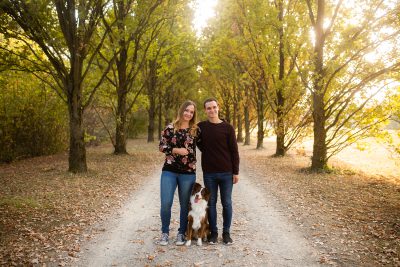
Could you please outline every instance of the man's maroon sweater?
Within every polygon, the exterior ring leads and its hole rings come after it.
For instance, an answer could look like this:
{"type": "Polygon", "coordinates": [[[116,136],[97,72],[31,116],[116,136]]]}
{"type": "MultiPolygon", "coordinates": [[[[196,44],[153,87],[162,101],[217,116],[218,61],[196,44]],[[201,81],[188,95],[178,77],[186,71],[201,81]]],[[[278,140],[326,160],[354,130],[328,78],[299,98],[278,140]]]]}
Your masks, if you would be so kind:
{"type": "Polygon", "coordinates": [[[224,121],[220,123],[212,123],[208,121],[203,121],[197,124],[200,129],[199,134],[199,138],[197,142],[197,145],[202,153],[201,157],[202,163],[202,168],[204,173],[212,173],[231,172],[235,175],[239,174],[239,156],[237,143],[234,129],[230,124],[224,121]]]}

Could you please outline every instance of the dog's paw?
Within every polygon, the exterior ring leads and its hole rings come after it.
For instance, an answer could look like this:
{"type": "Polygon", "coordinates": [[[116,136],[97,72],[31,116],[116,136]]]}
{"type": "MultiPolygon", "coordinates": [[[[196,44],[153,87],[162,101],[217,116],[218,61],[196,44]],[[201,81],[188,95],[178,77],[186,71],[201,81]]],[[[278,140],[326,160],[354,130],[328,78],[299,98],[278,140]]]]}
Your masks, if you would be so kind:
{"type": "Polygon", "coordinates": [[[192,245],[191,244],[191,240],[187,240],[185,245],[188,246],[192,245]]]}
{"type": "Polygon", "coordinates": [[[202,239],[200,238],[198,238],[197,243],[198,246],[202,246],[202,239]]]}

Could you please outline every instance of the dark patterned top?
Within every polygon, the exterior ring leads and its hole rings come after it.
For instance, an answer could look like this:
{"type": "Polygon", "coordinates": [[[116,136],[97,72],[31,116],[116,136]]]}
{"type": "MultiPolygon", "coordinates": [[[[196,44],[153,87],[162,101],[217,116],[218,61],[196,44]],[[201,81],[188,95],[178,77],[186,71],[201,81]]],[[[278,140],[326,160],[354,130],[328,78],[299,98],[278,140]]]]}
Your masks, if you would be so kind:
{"type": "Polygon", "coordinates": [[[172,124],[169,124],[161,133],[161,138],[159,146],[159,151],[166,154],[165,162],[162,170],[185,174],[190,174],[195,173],[196,169],[196,138],[191,135],[189,128],[185,129],[180,129],[174,133],[174,129],[172,124]],[[190,154],[184,156],[176,154],[172,154],[172,148],[186,148],[190,154]]]}

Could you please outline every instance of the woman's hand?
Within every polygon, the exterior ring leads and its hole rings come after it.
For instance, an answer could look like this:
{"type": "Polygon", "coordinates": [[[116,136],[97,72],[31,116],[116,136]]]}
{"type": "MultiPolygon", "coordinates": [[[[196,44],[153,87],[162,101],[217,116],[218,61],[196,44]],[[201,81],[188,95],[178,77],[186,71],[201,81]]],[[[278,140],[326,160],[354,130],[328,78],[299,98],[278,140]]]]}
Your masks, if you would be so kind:
{"type": "Polygon", "coordinates": [[[177,154],[184,156],[188,155],[189,153],[189,151],[185,148],[173,148],[172,153],[177,154]]]}

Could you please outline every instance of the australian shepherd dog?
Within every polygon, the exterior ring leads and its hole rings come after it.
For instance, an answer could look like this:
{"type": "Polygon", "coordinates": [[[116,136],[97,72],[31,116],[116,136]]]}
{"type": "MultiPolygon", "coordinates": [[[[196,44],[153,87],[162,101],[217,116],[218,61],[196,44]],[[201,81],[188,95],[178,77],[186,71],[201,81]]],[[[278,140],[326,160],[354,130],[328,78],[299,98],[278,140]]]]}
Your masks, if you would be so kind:
{"type": "Polygon", "coordinates": [[[190,246],[192,238],[197,238],[197,245],[202,246],[202,239],[206,239],[208,234],[209,229],[208,218],[208,207],[207,209],[210,194],[206,187],[202,187],[199,183],[195,183],[192,188],[192,193],[191,193],[189,209],[188,218],[188,223],[186,235],[186,246],[190,246]]]}

